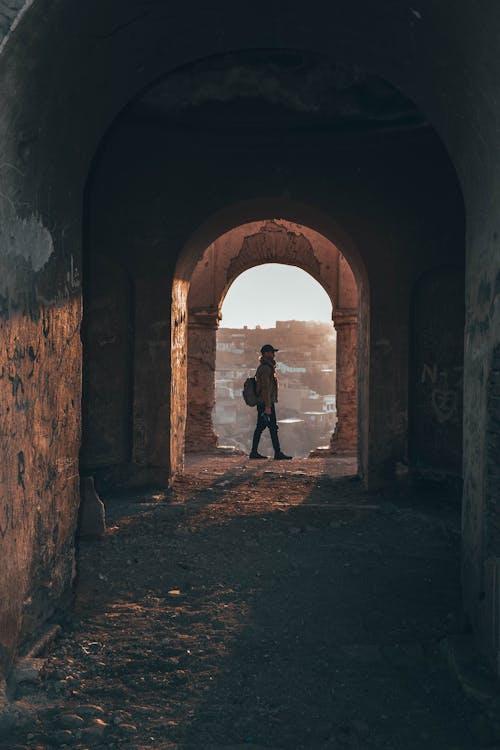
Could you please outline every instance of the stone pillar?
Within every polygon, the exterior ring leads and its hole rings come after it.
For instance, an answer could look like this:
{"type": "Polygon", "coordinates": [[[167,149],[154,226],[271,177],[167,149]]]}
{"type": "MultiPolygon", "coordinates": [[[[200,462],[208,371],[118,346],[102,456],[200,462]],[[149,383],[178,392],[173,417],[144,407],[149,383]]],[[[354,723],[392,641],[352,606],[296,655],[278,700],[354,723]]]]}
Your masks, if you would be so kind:
{"type": "Polygon", "coordinates": [[[358,318],[356,310],[336,310],[334,323],[337,334],[336,394],[337,424],[336,429],[331,438],[330,449],[332,453],[356,453],[358,444],[358,421],[356,369],[357,363],[357,330],[358,318]]]}
{"type": "Polygon", "coordinates": [[[135,290],[136,301],[135,308],[134,387],[133,420],[133,464],[143,471],[137,473],[146,481],[148,477],[168,478],[170,467],[169,439],[170,435],[170,389],[171,337],[169,291],[172,283],[169,279],[158,277],[136,279],[135,290]]]}
{"type": "Polygon", "coordinates": [[[196,310],[190,309],[188,315],[188,401],[185,448],[187,452],[204,452],[214,450],[217,446],[217,436],[214,430],[213,421],[213,412],[215,401],[216,336],[219,323],[219,310],[209,309],[196,310]]]}

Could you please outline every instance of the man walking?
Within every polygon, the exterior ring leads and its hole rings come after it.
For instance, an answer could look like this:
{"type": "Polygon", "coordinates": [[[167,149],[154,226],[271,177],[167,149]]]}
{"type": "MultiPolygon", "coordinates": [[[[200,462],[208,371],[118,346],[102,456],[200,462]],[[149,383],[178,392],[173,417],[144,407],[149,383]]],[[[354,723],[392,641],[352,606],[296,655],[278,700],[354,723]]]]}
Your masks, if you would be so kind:
{"type": "Polygon", "coordinates": [[[288,460],[292,458],[281,451],[278,435],[278,428],[275,408],[275,404],[278,400],[278,384],[276,372],[276,363],[274,355],[278,350],[266,343],[261,349],[260,363],[255,374],[257,399],[257,422],[253,438],[252,449],[250,455],[250,459],[266,459],[263,455],[259,454],[258,449],[260,438],[264,430],[268,427],[270,432],[274,453],[274,460],[288,460]]]}

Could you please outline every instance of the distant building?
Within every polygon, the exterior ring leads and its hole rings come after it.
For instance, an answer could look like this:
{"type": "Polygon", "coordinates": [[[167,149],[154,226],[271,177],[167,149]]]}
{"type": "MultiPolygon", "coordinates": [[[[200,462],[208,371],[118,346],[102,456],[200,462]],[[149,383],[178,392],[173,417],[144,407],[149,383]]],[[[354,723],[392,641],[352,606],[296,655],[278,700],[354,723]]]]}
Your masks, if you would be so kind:
{"type": "Polygon", "coordinates": [[[238,329],[219,328],[217,339],[216,384],[216,400],[214,420],[220,443],[249,450],[256,413],[244,404],[241,393],[244,380],[255,372],[259,357],[259,350],[263,343],[272,343],[279,347],[278,362],[280,388],[278,417],[281,434],[287,446],[296,455],[306,455],[318,445],[327,442],[336,422],[335,391],[336,336],[332,324],[317,322],[291,321],[278,321],[275,328],[263,329],[259,327],[238,329]]]}

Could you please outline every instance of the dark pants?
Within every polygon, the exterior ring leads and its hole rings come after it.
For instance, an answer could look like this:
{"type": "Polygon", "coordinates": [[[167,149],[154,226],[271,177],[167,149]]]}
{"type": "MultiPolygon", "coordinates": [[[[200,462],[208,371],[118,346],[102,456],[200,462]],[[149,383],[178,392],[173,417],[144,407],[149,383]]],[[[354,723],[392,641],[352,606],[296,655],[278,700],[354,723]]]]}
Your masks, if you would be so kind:
{"type": "Polygon", "coordinates": [[[271,414],[266,417],[265,412],[265,405],[262,403],[257,403],[257,422],[253,437],[252,452],[257,452],[260,438],[264,430],[268,427],[270,432],[271,439],[275,454],[279,454],[281,450],[278,435],[278,428],[274,403],[271,407],[271,414]]]}

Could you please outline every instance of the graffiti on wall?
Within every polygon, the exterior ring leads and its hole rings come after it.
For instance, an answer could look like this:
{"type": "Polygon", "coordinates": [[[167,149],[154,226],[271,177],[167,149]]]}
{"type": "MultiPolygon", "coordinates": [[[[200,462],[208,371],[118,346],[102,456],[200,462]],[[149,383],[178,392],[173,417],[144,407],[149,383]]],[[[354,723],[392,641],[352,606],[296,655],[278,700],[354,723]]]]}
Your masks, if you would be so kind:
{"type": "Polygon", "coordinates": [[[432,411],[439,424],[443,424],[458,416],[459,401],[459,397],[462,385],[463,368],[458,366],[450,369],[440,369],[436,362],[432,365],[424,364],[421,375],[421,381],[422,385],[428,384],[430,387],[430,403],[432,411]]]}

